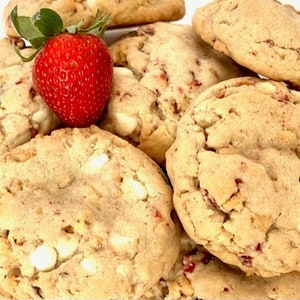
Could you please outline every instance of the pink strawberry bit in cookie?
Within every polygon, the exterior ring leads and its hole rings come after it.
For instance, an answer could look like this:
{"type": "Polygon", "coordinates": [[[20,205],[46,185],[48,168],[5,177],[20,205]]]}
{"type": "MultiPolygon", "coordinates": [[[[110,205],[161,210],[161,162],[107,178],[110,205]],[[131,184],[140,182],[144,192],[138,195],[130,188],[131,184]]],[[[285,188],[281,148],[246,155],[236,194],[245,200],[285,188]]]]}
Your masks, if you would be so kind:
{"type": "Polygon", "coordinates": [[[183,273],[193,273],[193,272],[196,267],[196,263],[193,259],[193,256],[188,254],[183,257],[183,273]]]}
{"type": "Polygon", "coordinates": [[[248,267],[252,267],[252,265],[253,257],[247,255],[243,255],[239,258],[241,258],[241,261],[243,265],[248,267]]]}
{"type": "Polygon", "coordinates": [[[208,205],[212,208],[216,210],[219,210],[219,207],[215,199],[216,198],[214,198],[209,195],[209,191],[206,189],[204,189],[202,193],[204,200],[207,201],[208,205]]]}
{"type": "Polygon", "coordinates": [[[108,100],[112,84],[113,70],[112,61],[107,46],[101,38],[110,20],[109,16],[102,17],[98,11],[94,21],[88,29],[81,29],[80,24],[64,28],[62,20],[55,12],[49,9],[41,9],[31,18],[18,15],[16,6],[11,13],[11,18],[18,32],[24,39],[28,40],[36,51],[33,55],[27,58],[22,56],[17,47],[16,51],[23,61],[29,61],[35,58],[32,74],[34,87],[48,105],[67,127],[86,127],[96,122],[100,117],[108,100]]]}
{"type": "Polygon", "coordinates": [[[162,217],[161,213],[159,211],[156,207],[152,206],[151,207],[150,209],[153,216],[157,221],[161,221],[162,217]]]}
{"type": "Polygon", "coordinates": [[[235,181],[236,184],[239,185],[243,183],[243,180],[240,178],[236,178],[235,181]]]}
{"type": "Polygon", "coordinates": [[[255,247],[255,251],[260,252],[262,252],[262,244],[261,243],[257,243],[257,245],[255,247]]]}
{"type": "Polygon", "coordinates": [[[184,264],[183,271],[185,273],[193,273],[194,270],[196,266],[195,262],[191,262],[187,263],[185,266],[184,264]]]}

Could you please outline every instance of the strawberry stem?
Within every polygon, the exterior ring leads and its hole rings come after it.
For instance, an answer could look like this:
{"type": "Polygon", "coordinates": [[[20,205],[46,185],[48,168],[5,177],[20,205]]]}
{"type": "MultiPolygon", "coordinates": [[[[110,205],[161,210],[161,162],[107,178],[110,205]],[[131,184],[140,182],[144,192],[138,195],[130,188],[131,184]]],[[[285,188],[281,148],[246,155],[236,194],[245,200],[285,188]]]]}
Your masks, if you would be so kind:
{"type": "Polygon", "coordinates": [[[80,28],[80,25],[78,28],[77,32],[81,34],[93,34],[99,37],[100,38],[102,38],[107,28],[110,21],[110,14],[104,15],[104,16],[100,13],[99,9],[97,12],[94,20],[88,28],[80,28]]]}

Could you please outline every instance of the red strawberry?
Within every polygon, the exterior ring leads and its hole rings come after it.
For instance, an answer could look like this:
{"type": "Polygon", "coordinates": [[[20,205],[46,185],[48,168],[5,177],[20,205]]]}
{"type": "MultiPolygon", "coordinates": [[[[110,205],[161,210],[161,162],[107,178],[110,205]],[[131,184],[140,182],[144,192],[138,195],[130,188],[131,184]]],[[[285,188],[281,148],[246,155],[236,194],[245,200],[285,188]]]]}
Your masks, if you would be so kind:
{"type": "MultiPolygon", "coordinates": [[[[94,123],[99,119],[104,108],[109,98],[112,82],[113,70],[111,58],[107,47],[105,43],[101,38],[108,21],[108,18],[101,19],[99,14],[97,14],[95,21],[90,28],[82,30],[79,26],[73,26],[64,30],[60,17],[54,12],[48,9],[42,9],[31,18],[27,17],[18,17],[16,7],[12,12],[12,19],[14,24],[20,35],[29,40],[33,46],[37,51],[33,69],[33,84],[35,88],[48,105],[63,122],[66,126],[75,127],[83,127],[88,126],[94,123]],[[33,29],[37,31],[31,38],[24,26],[30,26],[31,34],[33,29]],[[50,23],[45,25],[44,21],[50,23]]],[[[23,57],[24,62],[32,58],[27,59],[23,57]]]]}

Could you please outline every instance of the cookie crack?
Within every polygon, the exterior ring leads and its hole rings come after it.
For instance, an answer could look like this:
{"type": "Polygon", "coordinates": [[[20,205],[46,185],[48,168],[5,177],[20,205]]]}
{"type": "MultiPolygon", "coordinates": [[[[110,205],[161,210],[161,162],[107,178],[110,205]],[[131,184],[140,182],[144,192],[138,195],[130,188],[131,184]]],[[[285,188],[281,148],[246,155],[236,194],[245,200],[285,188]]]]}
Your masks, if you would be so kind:
{"type": "MultiPolygon", "coordinates": [[[[298,55],[298,61],[300,58],[300,48],[287,47],[283,45],[280,45],[273,40],[274,39],[270,39],[272,38],[261,41],[258,41],[255,43],[260,44],[265,44],[269,47],[274,49],[275,53],[278,54],[278,49],[294,52],[298,55]]],[[[280,55],[279,53],[279,58],[280,56],[283,60],[284,59],[286,55],[280,55]]]]}

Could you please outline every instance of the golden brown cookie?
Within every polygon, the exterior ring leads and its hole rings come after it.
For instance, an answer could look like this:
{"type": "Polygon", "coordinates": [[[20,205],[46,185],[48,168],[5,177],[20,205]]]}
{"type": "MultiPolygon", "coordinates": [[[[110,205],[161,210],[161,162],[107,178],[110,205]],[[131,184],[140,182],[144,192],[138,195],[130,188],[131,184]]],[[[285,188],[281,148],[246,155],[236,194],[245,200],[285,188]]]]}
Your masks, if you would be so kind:
{"type": "MultiPolygon", "coordinates": [[[[60,121],[48,107],[33,87],[32,80],[32,76],[31,72],[33,63],[22,63],[21,59],[16,55],[13,45],[17,41],[13,41],[7,38],[0,39],[0,130],[0,155],[6,151],[26,142],[39,133],[47,134],[60,125],[60,121]]],[[[24,55],[24,50],[27,54],[32,50],[28,49],[22,49],[24,55]]]]}
{"type": "Polygon", "coordinates": [[[282,5],[279,1],[271,0],[217,0],[197,9],[192,21],[194,29],[202,38],[216,49],[224,53],[232,58],[240,64],[264,76],[275,80],[288,82],[299,88],[300,86],[300,17],[298,12],[291,5],[282,5]]]}
{"type": "Polygon", "coordinates": [[[179,234],[178,225],[173,219],[172,191],[165,176],[156,164],[142,152],[123,140],[94,126],[83,129],[63,129],[55,131],[49,136],[39,136],[27,143],[4,154],[0,160],[0,291],[17,299],[27,299],[31,298],[58,299],[137,299],[158,282],[161,277],[167,274],[175,262],[179,252],[179,234]]]}
{"type": "Polygon", "coordinates": [[[10,18],[11,10],[18,4],[18,10],[20,15],[31,16],[41,8],[50,8],[56,11],[62,18],[65,26],[68,26],[76,24],[84,20],[84,25],[88,27],[96,14],[97,10],[104,14],[110,13],[111,17],[111,21],[108,27],[118,27],[142,24],[160,21],[172,21],[180,19],[185,15],[185,4],[184,0],[174,0],[170,1],[166,0],[156,0],[152,1],[144,0],[139,1],[133,0],[120,1],[100,0],[82,0],[78,1],[74,0],[47,0],[29,1],[25,2],[22,0],[10,0],[7,6],[5,7],[3,16],[5,24],[5,30],[8,36],[16,37],[19,35],[14,28],[10,18]]]}
{"type": "Polygon", "coordinates": [[[187,232],[195,242],[202,245],[210,252],[225,262],[238,267],[248,274],[255,274],[265,277],[269,277],[293,271],[300,271],[299,263],[300,249],[300,191],[299,187],[300,169],[299,153],[300,149],[300,93],[288,89],[283,83],[248,77],[224,81],[204,91],[193,103],[179,122],[176,140],[167,153],[167,170],[174,189],[174,204],[178,214],[187,232]]]}
{"type": "Polygon", "coordinates": [[[101,127],[127,139],[159,163],[163,163],[165,159],[165,153],[175,139],[177,122],[194,98],[202,91],[208,87],[222,80],[247,74],[246,70],[201,40],[194,32],[191,26],[159,22],[143,26],[136,31],[124,36],[119,40],[109,47],[115,67],[113,87],[106,115],[101,127]]]}

